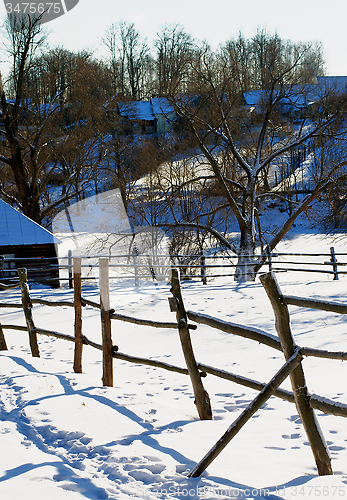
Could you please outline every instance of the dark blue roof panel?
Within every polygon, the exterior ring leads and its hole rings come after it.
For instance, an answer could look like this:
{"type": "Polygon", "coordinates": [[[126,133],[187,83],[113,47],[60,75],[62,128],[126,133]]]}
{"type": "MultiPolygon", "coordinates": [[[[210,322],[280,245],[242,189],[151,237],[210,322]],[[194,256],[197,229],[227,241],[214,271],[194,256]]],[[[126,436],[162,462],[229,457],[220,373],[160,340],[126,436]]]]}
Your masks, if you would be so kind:
{"type": "Polygon", "coordinates": [[[17,245],[32,245],[37,244],[60,243],[60,241],[53,234],[6,203],[2,200],[0,200],[0,246],[17,245]]]}

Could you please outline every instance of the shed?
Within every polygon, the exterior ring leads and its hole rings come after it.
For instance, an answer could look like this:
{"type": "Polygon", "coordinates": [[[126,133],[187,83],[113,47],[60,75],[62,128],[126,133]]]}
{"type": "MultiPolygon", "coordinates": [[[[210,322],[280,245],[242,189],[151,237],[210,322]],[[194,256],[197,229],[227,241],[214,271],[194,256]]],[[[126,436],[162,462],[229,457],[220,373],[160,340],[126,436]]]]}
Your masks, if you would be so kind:
{"type": "Polygon", "coordinates": [[[166,98],[161,98],[157,97],[151,99],[151,103],[153,111],[156,121],[156,129],[157,133],[162,134],[168,133],[173,130],[175,122],[177,115],[174,108],[173,104],[166,98]]]}
{"type": "Polygon", "coordinates": [[[128,121],[134,134],[150,134],[155,133],[155,118],[150,101],[132,101],[134,102],[119,103],[119,113],[122,117],[128,121]]]}
{"type": "Polygon", "coordinates": [[[60,241],[53,234],[12,207],[0,199],[0,253],[1,259],[0,264],[0,275],[1,279],[15,278],[17,274],[15,269],[20,268],[26,268],[28,272],[28,280],[47,284],[55,287],[59,286],[59,273],[56,246],[60,241]]]}

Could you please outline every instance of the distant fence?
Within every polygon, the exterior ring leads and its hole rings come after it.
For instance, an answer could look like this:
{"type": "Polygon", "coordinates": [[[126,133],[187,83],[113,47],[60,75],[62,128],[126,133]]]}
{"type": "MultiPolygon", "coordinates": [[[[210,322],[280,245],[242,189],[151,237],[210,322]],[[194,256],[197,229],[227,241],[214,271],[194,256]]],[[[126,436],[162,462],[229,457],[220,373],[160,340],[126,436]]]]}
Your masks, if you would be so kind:
{"type": "MultiPolygon", "coordinates": [[[[237,255],[183,255],[140,254],[135,253],[120,255],[91,255],[81,256],[82,279],[98,279],[99,257],[108,257],[110,262],[110,279],[129,279],[134,280],[135,285],[139,285],[140,280],[151,280],[155,281],[170,280],[171,267],[177,267],[180,271],[181,280],[199,280],[204,284],[213,279],[221,277],[234,277],[238,259],[237,255]]],[[[266,268],[270,271],[285,273],[295,272],[304,273],[318,273],[332,276],[334,280],[338,280],[340,275],[347,275],[347,253],[337,253],[332,246],[329,253],[296,253],[274,252],[268,254],[266,260],[258,274],[262,274],[266,268]]],[[[73,256],[71,250],[67,256],[58,258],[59,265],[55,265],[57,258],[52,259],[52,269],[59,271],[59,282],[68,282],[71,289],[73,285],[73,256]]],[[[0,256],[0,279],[12,280],[17,274],[16,268],[19,263],[22,267],[23,259],[18,259],[0,256]]],[[[38,281],[31,274],[40,270],[40,258],[31,258],[28,273],[28,282],[38,281]]],[[[40,280],[40,282],[48,284],[52,283],[56,286],[57,278],[40,280]]],[[[250,255],[249,259],[257,259],[260,255],[250,255]]]]}
{"type": "Polygon", "coordinates": [[[103,369],[102,380],[104,386],[113,386],[113,358],[120,359],[131,362],[156,367],[190,376],[198,414],[201,419],[212,419],[212,411],[209,396],[203,386],[202,379],[207,373],[259,391],[256,397],[229,428],[217,443],[190,473],[190,478],[199,476],[261,406],[273,395],[290,402],[294,402],[303,424],[315,458],[319,474],[323,475],[332,473],[330,461],[324,440],[316,421],[313,409],[318,409],[324,413],[347,417],[347,405],[308,393],[301,361],[304,355],[337,360],[347,360],[347,352],[321,350],[297,346],[291,332],[288,304],[347,314],[347,306],[343,304],[283,295],[272,272],[263,275],[259,278],[268,295],[275,314],[278,338],[258,329],[229,322],[203,314],[185,310],[177,268],[171,270],[171,291],[172,295],[169,299],[170,310],[176,313],[176,322],[166,322],[141,319],[115,313],[110,304],[109,285],[109,259],[101,258],[99,262],[99,274],[100,304],[81,297],[81,259],[74,258],[74,302],[64,301],[52,302],[40,299],[31,299],[25,269],[18,270],[19,282],[12,285],[0,285],[4,289],[20,285],[22,300],[21,304],[0,303],[0,308],[22,308],[25,316],[26,326],[0,324],[0,350],[8,350],[3,330],[19,330],[28,332],[31,351],[33,356],[40,357],[37,335],[46,335],[74,342],[74,371],[78,373],[82,372],[82,361],[83,345],[89,345],[102,351],[103,369]],[[198,329],[196,324],[189,324],[188,320],[261,343],[284,353],[285,362],[282,367],[268,383],[263,383],[197,362],[195,358],[190,331],[198,329]],[[119,352],[112,340],[111,320],[118,320],[143,326],[177,329],[187,368],[171,365],[161,361],[133,356],[119,352]],[[75,311],[74,336],[37,328],[32,313],[32,304],[73,307],[75,311]],[[82,307],[87,305],[100,309],[102,344],[92,341],[82,334],[82,307]],[[289,376],[291,380],[293,393],[279,388],[280,384],[289,376]]]}

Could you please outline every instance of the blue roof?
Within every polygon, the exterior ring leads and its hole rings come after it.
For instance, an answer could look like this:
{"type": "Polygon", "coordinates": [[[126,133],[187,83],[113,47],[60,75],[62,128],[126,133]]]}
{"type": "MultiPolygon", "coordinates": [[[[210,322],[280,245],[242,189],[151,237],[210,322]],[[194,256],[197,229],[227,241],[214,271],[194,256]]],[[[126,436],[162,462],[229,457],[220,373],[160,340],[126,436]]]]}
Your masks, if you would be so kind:
{"type": "Polygon", "coordinates": [[[152,106],[150,101],[133,101],[135,102],[120,103],[119,107],[119,111],[121,115],[127,117],[131,120],[140,120],[153,121],[155,118],[153,113],[152,106]]]}
{"type": "Polygon", "coordinates": [[[172,113],[175,111],[173,104],[166,98],[159,97],[157,98],[151,98],[151,102],[154,114],[157,115],[167,114],[172,113]]]}
{"type": "Polygon", "coordinates": [[[250,106],[256,106],[260,105],[263,101],[265,96],[265,92],[261,90],[254,90],[252,91],[248,91],[243,94],[247,105],[250,106]]]}
{"type": "Polygon", "coordinates": [[[0,199],[0,246],[19,245],[29,245],[55,243],[60,243],[60,240],[47,230],[18,211],[0,199]]]}

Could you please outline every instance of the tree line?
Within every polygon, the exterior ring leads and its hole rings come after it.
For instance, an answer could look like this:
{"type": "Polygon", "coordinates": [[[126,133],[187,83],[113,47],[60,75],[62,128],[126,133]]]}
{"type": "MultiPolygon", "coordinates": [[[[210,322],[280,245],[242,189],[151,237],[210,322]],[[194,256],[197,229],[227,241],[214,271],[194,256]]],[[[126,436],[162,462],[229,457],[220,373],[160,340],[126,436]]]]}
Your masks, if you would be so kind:
{"type": "Polygon", "coordinates": [[[338,225],[344,199],[340,192],[345,183],[345,116],[346,94],[330,86],[317,84],[317,78],[324,75],[323,49],[319,43],[295,43],[260,29],[249,39],[241,33],[214,50],[206,43],[197,41],[179,25],[166,25],[159,31],[151,49],[132,23],[122,22],[111,25],[106,32],[103,41],[109,56],[100,61],[87,51],[75,53],[61,47],[49,48],[40,20],[13,15],[8,18],[4,38],[12,62],[9,76],[0,86],[0,99],[3,118],[0,147],[1,195],[35,221],[48,226],[57,211],[90,194],[116,187],[120,189],[125,207],[134,224],[160,226],[171,233],[171,245],[202,252],[208,238],[214,238],[220,247],[239,255],[237,279],[253,279],[263,263],[269,250],[273,250],[289,230],[299,215],[309,210],[314,201],[321,198],[329,208],[333,224],[338,225]],[[176,112],[175,126],[169,138],[160,136],[134,137],[118,111],[118,103],[157,97],[165,97],[176,112]],[[306,196],[294,197],[280,185],[297,171],[289,161],[303,147],[312,156],[308,169],[310,189],[306,196]],[[289,214],[281,224],[263,227],[264,214],[269,206],[276,203],[289,214]],[[141,194],[133,197],[132,190],[137,180],[147,173],[141,194]],[[245,105],[245,95],[253,92],[258,101],[255,107],[245,105]],[[231,226],[237,227],[238,236],[235,240],[229,234],[231,226]]]}

